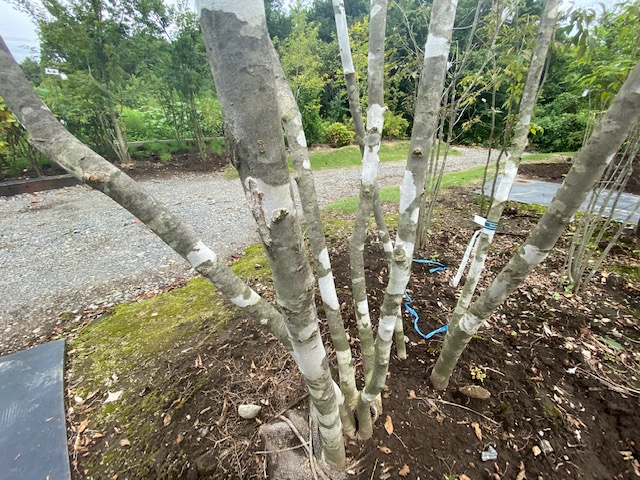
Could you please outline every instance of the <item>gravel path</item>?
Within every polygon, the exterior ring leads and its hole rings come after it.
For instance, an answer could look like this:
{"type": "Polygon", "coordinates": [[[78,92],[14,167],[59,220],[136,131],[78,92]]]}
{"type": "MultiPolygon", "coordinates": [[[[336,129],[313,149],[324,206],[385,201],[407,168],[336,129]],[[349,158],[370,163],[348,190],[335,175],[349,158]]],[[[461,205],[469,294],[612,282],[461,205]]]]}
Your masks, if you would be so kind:
{"type": "MultiPolygon", "coordinates": [[[[181,258],[132,216],[107,197],[84,186],[77,186],[42,193],[38,195],[26,194],[0,199],[0,352],[19,339],[52,328],[62,312],[77,312],[86,307],[97,309],[101,305],[114,304],[193,276],[194,272],[181,258]]],[[[220,255],[227,256],[258,240],[254,224],[246,205],[239,180],[225,180],[221,174],[186,174],[167,179],[143,181],[144,187],[169,210],[180,217],[220,255]]],[[[315,174],[318,195],[323,206],[337,199],[357,192],[360,168],[347,168],[339,172],[327,170],[315,174]]],[[[485,150],[457,148],[463,155],[451,157],[447,170],[462,170],[485,163],[485,150]]],[[[380,164],[379,180],[380,186],[398,185],[403,175],[403,162],[380,164]]]]}

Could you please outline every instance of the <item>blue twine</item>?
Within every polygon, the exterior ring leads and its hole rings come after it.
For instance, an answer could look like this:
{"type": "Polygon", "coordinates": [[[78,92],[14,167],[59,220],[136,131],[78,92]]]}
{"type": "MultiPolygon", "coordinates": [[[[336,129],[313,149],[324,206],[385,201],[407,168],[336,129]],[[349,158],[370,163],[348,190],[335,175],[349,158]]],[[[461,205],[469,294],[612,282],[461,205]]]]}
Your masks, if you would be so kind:
{"type": "MultiPolygon", "coordinates": [[[[427,334],[422,333],[418,325],[419,317],[417,311],[410,306],[413,302],[413,301],[406,291],[404,295],[407,300],[404,305],[406,309],[414,318],[414,330],[423,338],[427,340],[439,333],[445,332],[449,329],[447,324],[434,330],[427,334]]],[[[430,260],[414,259],[413,262],[423,264],[434,265],[434,268],[429,269],[429,273],[446,270],[446,266],[442,263],[430,260]]]]}
{"type": "Polygon", "coordinates": [[[443,264],[439,262],[430,260],[418,259],[414,259],[413,262],[416,263],[434,265],[436,267],[429,269],[429,273],[434,273],[434,272],[446,270],[447,267],[443,264]]]}

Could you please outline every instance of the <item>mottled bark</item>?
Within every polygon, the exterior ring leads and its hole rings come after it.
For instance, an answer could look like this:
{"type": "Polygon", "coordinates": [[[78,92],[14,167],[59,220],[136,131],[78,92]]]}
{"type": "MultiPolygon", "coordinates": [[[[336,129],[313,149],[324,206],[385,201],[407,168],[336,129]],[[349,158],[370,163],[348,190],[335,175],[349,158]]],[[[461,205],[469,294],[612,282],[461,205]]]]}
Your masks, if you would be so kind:
{"type": "MultiPolygon", "coordinates": [[[[386,0],[371,0],[369,39],[368,70],[368,97],[367,122],[364,143],[359,201],[354,229],[349,241],[350,266],[352,283],[352,292],[360,341],[365,379],[365,384],[369,380],[372,370],[374,351],[374,343],[366,289],[364,265],[364,248],[366,233],[374,202],[381,136],[384,119],[384,97],[383,93],[384,65],[384,45],[387,5],[386,0]]],[[[342,2],[335,2],[334,7],[344,71],[352,70],[350,49],[346,29],[346,19],[342,2]]]]}
{"type": "Polygon", "coordinates": [[[343,71],[345,78],[349,103],[350,112],[352,117],[356,136],[356,140],[362,152],[364,151],[364,146],[365,130],[362,115],[358,84],[353,63],[350,45],[346,15],[343,0],[333,0],[334,15],[343,71]]]}
{"type": "Polygon", "coordinates": [[[283,313],[293,350],[292,354],[305,380],[317,416],[324,457],[331,465],[341,468],[346,463],[339,409],[342,395],[339,388],[332,380],[320,333],[314,299],[315,283],[304,245],[298,213],[293,200],[278,107],[271,44],[266,28],[264,5],[261,0],[234,2],[226,0],[207,0],[200,2],[201,23],[209,60],[221,105],[225,124],[225,132],[233,163],[238,171],[271,268],[278,306],[283,313]]]}
{"type": "MultiPolygon", "coordinates": [[[[560,0],[547,0],[540,21],[539,30],[519,108],[519,112],[514,134],[505,164],[504,172],[499,181],[487,217],[490,222],[498,223],[501,217],[517,174],[522,155],[527,145],[530,125],[538,94],[542,74],[558,17],[560,0]]],[[[488,252],[494,236],[495,230],[483,230],[479,237],[476,248],[463,289],[456,308],[457,313],[465,310],[469,305],[474,294],[483,271],[488,252]]]]}
{"type": "Polygon", "coordinates": [[[201,274],[212,282],[224,296],[246,311],[291,349],[289,339],[280,313],[251,289],[225,265],[224,259],[220,260],[183,222],[165,209],[138,184],[123,172],[83,144],[67,131],[41,101],[10,54],[4,41],[0,38],[0,94],[29,134],[29,142],[48,158],[91,187],[104,193],[139,219],[166,243],[185,259],[201,274]]]}
{"type": "MultiPolygon", "coordinates": [[[[360,397],[360,409],[364,410],[380,392],[384,385],[388,369],[391,345],[403,296],[409,279],[414,247],[419,211],[420,199],[423,194],[427,162],[437,124],[457,3],[455,0],[436,0],[433,5],[428,37],[426,42],[424,63],[420,81],[408,160],[401,191],[399,226],[390,267],[389,281],[387,286],[379,320],[375,348],[375,360],[373,373],[360,397]]],[[[365,438],[372,433],[361,431],[360,435],[365,438]]]]}
{"type": "Polygon", "coordinates": [[[451,373],[467,344],[483,323],[492,313],[524,280],[533,269],[545,259],[581,205],[640,117],[640,62],[630,74],[618,95],[579,153],[571,169],[549,207],[527,239],[490,285],[468,309],[455,311],[446,336],[443,349],[431,375],[431,381],[436,388],[443,389],[447,387],[451,373]]]}
{"type": "MultiPolygon", "coordinates": [[[[341,313],[330,260],[322,226],[319,204],[313,178],[305,134],[302,125],[302,117],[290,87],[287,82],[276,51],[272,49],[278,98],[278,103],[294,168],[294,174],[306,223],[307,232],[315,264],[318,283],[326,317],[337,358],[340,388],[345,397],[347,405],[354,409],[358,394],[355,381],[355,369],[348,338],[341,313]]],[[[355,434],[355,424],[352,414],[347,413],[343,419],[343,429],[350,435],[355,434]]]]}

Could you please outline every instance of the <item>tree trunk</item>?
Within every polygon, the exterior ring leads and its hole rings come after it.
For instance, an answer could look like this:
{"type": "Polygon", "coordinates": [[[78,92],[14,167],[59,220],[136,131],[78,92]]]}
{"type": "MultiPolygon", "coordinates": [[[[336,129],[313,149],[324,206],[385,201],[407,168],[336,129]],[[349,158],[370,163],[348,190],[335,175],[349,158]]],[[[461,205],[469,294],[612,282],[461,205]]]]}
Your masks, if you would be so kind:
{"type": "Polygon", "coordinates": [[[166,243],[185,259],[201,274],[212,282],[225,297],[244,310],[272,333],[291,351],[291,347],[281,314],[270,304],[264,300],[227,267],[224,261],[219,259],[184,223],[164,208],[134,181],[119,169],[83,144],[66,130],[43,103],[34,91],[18,65],[14,61],[4,41],[0,37],[0,94],[27,131],[31,144],[43,154],[80,180],[107,195],[139,219],[166,243]]]}
{"type": "Polygon", "coordinates": [[[333,0],[334,15],[341,58],[348,96],[350,112],[353,120],[356,137],[356,141],[361,149],[361,153],[364,153],[364,146],[365,130],[362,115],[359,93],[359,89],[352,58],[346,15],[343,0],[333,0]]]}
{"type": "Polygon", "coordinates": [[[544,260],[579,208],[640,117],[640,63],[638,63],[627,79],[614,101],[578,155],[564,182],[547,210],[524,243],[491,284],[468,309],[455,311],[446,336],[442,351],[431,375],[431,380],[435,388],[443,390],[447,387],[451,373],[467,344],[483,323],[491,314],[524,280],[533,269],[544,260]]]}
{"type": "MultiPolygon", "coordinates": [[[[399,226],[390,268],[389,280],[381,310],[381,317],[379,321],[375,346],[375,361],[372,375],[360,397],[359,411],[369,407],[384,385],[388,369],[392,339],[399,314],[402,300],[410,275],[419,211],[420,199],[424,191],[425,177],[427,162],[437,124],[457,3],[456,0],[435,0],[433,5],[417,102],[409,154],[401,191],[399,226]]],[[[373,432],[360,432],[363,437],[370,436],[373,432]]]]}
{"type": "Polygon", "coordinates": [[[116,153],[119,159],[120,163],[125,164],[131,162],[130,157],[128,150],[128,146],[124,135],[119,123],[112,101],[109,98],[109,114],[112,126],[114,130],[116,136],[117,144],[116,149],[116,153]]]}
{"type": "MultiPolygon", "coordinates": [[[[507,157],[504,172],[497,187],[487,218],[490,226],[498,223],[505,207],[511,189],[515,180],[523,152],[526,147],[532,114],[535,106],[542,74],[553,35],[559,11],[560,0],[547,0],[540,22],[539,31],[522,97],[520,104],[519,115],[511,145],[510,153],[507,157]]],[[[476,252],[473,258],[466,281],[455,311],[459,314],[468,308],[484,269],[484,264],[496,229],[491,228],[483,228],[477,243],[476,252]]],[[[494,182],[498,181],[497,177],[494,182]]]]}
{"type": "Polygon", "coordinates": [[[340,388],[345,397],[346,407],[343,418],[343,430],[350,436],[354,436],[356,427],[352,411],[355,407],[358,393],[355,380],[355,367],[352,357],[348,337],[342,317],[329,256],[321,221],[320,210],[313,178],[305,134],[302,125],[302,118],[293,94],[284,74],[276,50],[272,49],[279,106],[294,167],[294,174],[306,223],[309,240],[316,268],[318,284],[333,345],[336,351],[340,388]]]}
{"type": "Polygon", "coordinates": [[[234,165],[238,171],[272,271],[278,305],[282,311],[293,349],[292,354],[306,382],[318,421],[324,458],[332,465],[341,469],[346,461],[339,410],[342,394],[332,379],[320,333],[314,299],[314,280],[303,241],[298,214],[293,200],[278,107],[270,39],[267,32],[264,5],[261,0],[241,2],[220,2],[207,0],[200,2],[202,30],[210,64],[224,116],[226,136],[234,165]]]}

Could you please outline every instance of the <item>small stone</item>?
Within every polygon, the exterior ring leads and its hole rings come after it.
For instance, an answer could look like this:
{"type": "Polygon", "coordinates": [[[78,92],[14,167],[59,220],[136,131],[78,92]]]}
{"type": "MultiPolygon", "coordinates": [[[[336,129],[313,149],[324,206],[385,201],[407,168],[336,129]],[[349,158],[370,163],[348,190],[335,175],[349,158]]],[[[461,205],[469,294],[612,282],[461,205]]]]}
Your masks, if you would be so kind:
{"type": "Polygon", "coordinates": [[[241,418],[248,419],[252,419],[256,417],[260,412],[262,408],[261,406],[253,404],[243,404],[238,407],[238,414],[241,418]]]}
{"type": "Polygon", "coordinates": [[[540,447],[542,451],[545,455],[548,454],[552,453],[554,451],[549,441],[545,439],[540,442],[540,447]]]}
{"type": "Polygon", "coordinates": [[[476,385],[467,385],[459,388],[459,392],[468,397],[483,400],[490,398],[491,394],[488,390],[480,386],[476,385]]]}
{"type": "Polygon", "coordinates": [[[535,444],[532,448],[532,451],[535,457],[539,456],[542,453],[540,447],[539,447],[536,445],[535,444]]]}
{"type": "Polygon", "coordinates": [[[492,461],[496,460],[498,456],[497,452],[493,446],[489,446],[486,450],[481,453],[481,459],[483,462],[492,461]]]}

